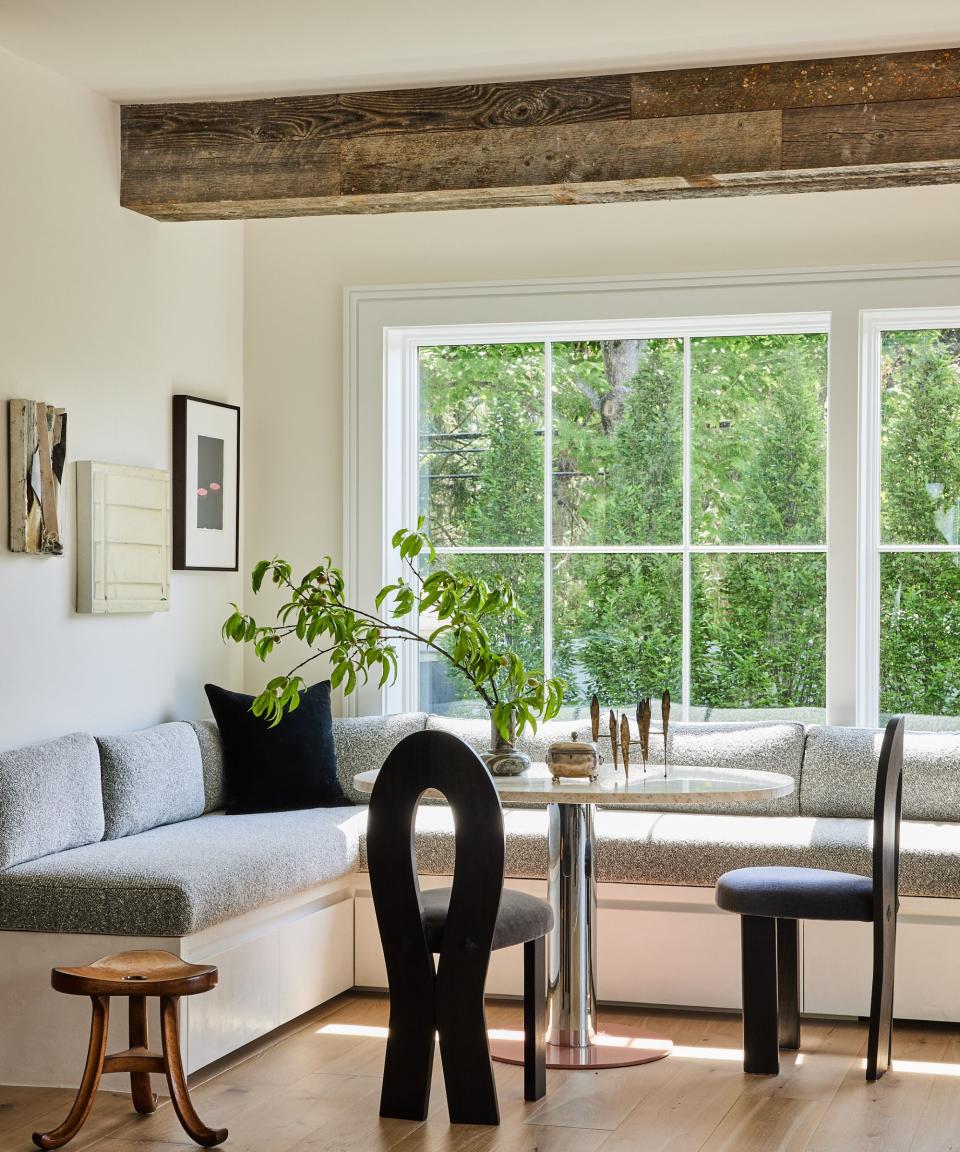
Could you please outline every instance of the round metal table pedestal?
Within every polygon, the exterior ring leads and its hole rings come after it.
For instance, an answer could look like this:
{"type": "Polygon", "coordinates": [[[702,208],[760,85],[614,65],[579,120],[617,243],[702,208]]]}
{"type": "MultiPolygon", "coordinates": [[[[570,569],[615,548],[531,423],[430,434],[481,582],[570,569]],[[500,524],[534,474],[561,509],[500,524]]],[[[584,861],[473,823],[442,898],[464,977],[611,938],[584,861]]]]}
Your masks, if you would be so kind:
{"type": "MultiPolygon", "coordinates": [[[[580,1048],[548,1043],[546,1049],[546,1068],[571,1070],[625,1067],[659,1060],[670,1054],[672,1045],[670,1040],[649,1037],[638,1030],[624,1026],[614,1026],[607,1032],[599,1032],[586,1047],[580,1048]]],[[[489,1043],[491,1057],[500,1062],[523,1065],[523,1033],[511,1034],[492,1032],[489,1043]]]]}
{"type": "MultiPolygon", "coordinates": [[[[638,1029],[616,1026],[606,1029],[596,1028],[596,939],[596,882],[593,857],[593,803],[551,803],[548,808],[549,898],[556,918],[549,949],[547,1067],[561,1069],[620,1067],[660,1060],[672,1050],[670,1040],[645,1036],[638,1029]]],[[[490,1050],[493,1058],[504,1062],[523,1064],[523,1034],[509,1035],[492,1032],[490,1050]]]]}

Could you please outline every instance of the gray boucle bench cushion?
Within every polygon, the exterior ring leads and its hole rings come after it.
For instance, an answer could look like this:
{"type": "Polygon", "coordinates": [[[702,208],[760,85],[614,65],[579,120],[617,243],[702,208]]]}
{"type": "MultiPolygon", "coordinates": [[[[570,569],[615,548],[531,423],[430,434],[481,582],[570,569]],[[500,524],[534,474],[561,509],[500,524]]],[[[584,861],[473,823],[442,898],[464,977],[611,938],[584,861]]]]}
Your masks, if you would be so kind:
{"type": "Polygon", "coordinates": [[[77,733],[54,740],[0,753],[0,869],[100,840],[104,830],[99,756],[96,741],[89,735],[77,733]]]}
{"type": "Polygon", "coordinates": [[[0,930],[13,930],[159,937],[187,935],[287,896],[351,873],[357,868],[359,831],[366,821],[366,809],[341,808],[236,816],[216,814],[49,856],[0,873],[0,930]]]}
{"type": "Polygon", "coordinates": [[[203,769],[197,734],[188,723],[178,722],[158,725],[145,730],[117,736],[99,737],[105,830],[105,840],[126,837],[158,826],[188,820],[203,814],[205,801],[203,769]]]}
{"type": "MultiPolygon", "coordinates": [[[[736,868],[767,865],[804,866],[871,875],[872,822],[866,820],[789,817],[710,816],[701,814],[600,810],[595,817],[597,879],[602,882],[712,887],[722,873],[736,868]]],[[[901,894],[960,898],[960,825],[904,821],[902,828],[901,894]]],[[[546,813],[543,809],[511,809],[504,812],[507,853],[507,875],[518,878],[545,878],[547,869],[546,813]]],[[[417,820],[416,853],[419,872],[426,875],[451,875],[454,861],[454,836],[449,807],[420,807],[417,820]]],[[[365,845],[361,840],[361,868],[366,870],[365,845]]]]}
{"type": "MultiPolygon", "coordinates": [[[[801,786],[800,811],[804,816],[847,816],[872,819],[877,767],[883,732],[871,729],[825,726],[808,730],[801,786]]],[[[905,819],[949,822],[960,821],[960,734],[942,733],[908,733],[904,740],[903,813],[905,819]]]]}

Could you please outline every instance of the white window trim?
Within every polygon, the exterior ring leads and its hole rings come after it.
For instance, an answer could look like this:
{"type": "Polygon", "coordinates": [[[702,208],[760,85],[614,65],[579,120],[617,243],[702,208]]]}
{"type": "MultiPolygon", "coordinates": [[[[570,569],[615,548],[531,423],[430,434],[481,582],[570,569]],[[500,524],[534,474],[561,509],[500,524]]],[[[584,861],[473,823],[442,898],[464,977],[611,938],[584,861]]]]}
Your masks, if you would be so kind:
{"type": "Polygon", "coordinates": [[[883,553],[958,553],[960,545],[901,545],[881,543],[880,517],[881,467],[881,339],[885,331],[960,328],[960,307],[940,307],[936,308],[907,308],[864,311],[861,317],[861,381],[859,449],[860,459],[858,494],[859,575],[857,724],[873,728],[879,723],[880,639],[880,558],[883,553]]]}
{"type": "MultiPolygon", "coordinates": [[[[960,261],[933,264],[729,273],[346,288],[344,300],[344,449],[345,459],[343,564],[350,596],[368,601],[389,575],[388,528],[415,499],[416,484],[391,482],[384,468],[389,449],[401,456],[404,477],[417,475],[408,454],[416,452],[416,411],[402,389],[384,389],[385,380],[397,378],[404,334],[444,329],[437,342],[484,341],[495,328],[506,338],[574,338],[589,324],[590,334],[606,340],[640,332],[676,335],[678,320],[694,335],[698,322],[713,331],[717,318],[736,317],[747,335],[768,317],[830,315],[830,419],[828,453],[827,721],[848,725],[865,718],[862,616],[858,616],[857,582],[865,550],[856,539],[864,502],[857,459],[862,430],[860,398],[864,396],[861,315],[886,310],[944,309],[960,300],[960,261]]],[[[344,702],[348,713],[373,714],[406,709],[413,699],[398,686],[382,691],[367,687],[344,702]]]]}

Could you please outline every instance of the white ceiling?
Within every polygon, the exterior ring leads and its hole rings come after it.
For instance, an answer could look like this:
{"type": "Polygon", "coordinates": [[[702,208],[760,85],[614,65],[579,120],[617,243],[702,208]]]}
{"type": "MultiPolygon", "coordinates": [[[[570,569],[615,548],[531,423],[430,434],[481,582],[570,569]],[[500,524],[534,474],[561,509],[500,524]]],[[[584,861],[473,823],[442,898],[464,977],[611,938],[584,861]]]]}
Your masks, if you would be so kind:
{"type": "Polygon", "coordinates": [[[960,3],[956,0],[581,0],[251,0],[0,0],[0,46],[121,101],[137,101],[309,93],[505,79],[774,60],[960,45],[960,3]]]}

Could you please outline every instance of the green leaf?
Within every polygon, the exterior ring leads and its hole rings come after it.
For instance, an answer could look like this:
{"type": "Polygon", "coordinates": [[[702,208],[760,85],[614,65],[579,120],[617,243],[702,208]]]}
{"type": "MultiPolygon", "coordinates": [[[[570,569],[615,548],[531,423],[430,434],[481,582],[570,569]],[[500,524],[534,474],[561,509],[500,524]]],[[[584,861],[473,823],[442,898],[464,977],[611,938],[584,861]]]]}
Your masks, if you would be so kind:
{"type": "Polygon", "coordinates": [[[255,566],[252,573],[252,589],[255,594],[260,591],[264,577],[271,565],[271,561],[265,560],[261,560],[255,566]]]}

